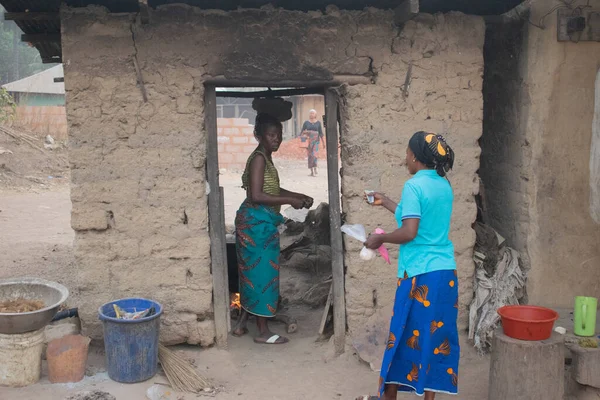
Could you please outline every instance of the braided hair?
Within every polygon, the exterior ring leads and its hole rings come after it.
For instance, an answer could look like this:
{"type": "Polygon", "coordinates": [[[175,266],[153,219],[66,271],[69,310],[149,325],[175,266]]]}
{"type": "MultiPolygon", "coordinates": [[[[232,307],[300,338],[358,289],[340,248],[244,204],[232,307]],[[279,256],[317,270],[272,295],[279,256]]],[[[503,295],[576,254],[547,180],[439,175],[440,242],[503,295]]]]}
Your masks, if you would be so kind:
{"type": "Polygon", "coordinates": [[[412,136],[409,142],[409,147],[414,154],[416,159],[429,168],[436,170],[439,176],[446,177],[447,173],[453,168],[455,154],[442,135],[420,131],[412,136]]]}
{"type": "Polygon", "coordinates": [[[254,130],[254,134],[257,140],[261,141],[260,140],[264,135],[267,128],[271,126],[275,127],[281,131],[283,128],[282,122],[277,118],[269,114],[265,113],[258,113],[255,120],[254,130]]]}

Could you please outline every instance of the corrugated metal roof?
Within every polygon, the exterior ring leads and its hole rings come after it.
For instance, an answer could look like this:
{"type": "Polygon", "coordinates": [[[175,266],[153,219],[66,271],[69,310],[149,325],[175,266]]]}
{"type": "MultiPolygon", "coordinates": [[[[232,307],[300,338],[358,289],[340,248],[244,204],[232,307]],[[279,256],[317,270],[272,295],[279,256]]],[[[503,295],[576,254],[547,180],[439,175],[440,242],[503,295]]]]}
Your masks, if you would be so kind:
{"type": "Polygon", "coordinates": [[[9,92],[28,93],[57,94],[65,94],[65,87],[63,82],[57,83],[54,82],[54,78],[60,78],[64,77],[63,65],[61,64],[41,72],[25,78],[1,86],[9,92]]]}

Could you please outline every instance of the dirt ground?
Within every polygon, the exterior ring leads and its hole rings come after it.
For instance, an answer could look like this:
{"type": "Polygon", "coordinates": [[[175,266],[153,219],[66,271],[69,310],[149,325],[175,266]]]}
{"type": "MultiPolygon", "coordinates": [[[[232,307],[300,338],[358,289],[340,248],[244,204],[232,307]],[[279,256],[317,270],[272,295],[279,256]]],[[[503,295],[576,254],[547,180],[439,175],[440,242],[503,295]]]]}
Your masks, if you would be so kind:
{"type": "MultiPolygon", "coordinates": [[[[362,363],[350,349],[341,357],[333,359],[330,344],[317,342],[316,332],[321,315],[319,310],[294,314],[293,308],[290,312],[297,318],[300,326],[299,332],[290,336],[292,342],[283,346],[254,345],[251,336],[230,339],[228,350],[181,347],[196,363],[201,372],[223,389],[214,397],[220,400],[244,399],[249,400],[276,399],[302,400],[352,399],[361,394],[372,393],[377,389],[378,374],[362,363]]],[[[70,227],[70,200],[67,179],[50,182],[16,178],[9,184],[0,184],[0,278],[23,276],[49,277],[56,280],[67,267],[73,263],[72,246],[74,235],[70,227]]],[[[132,385],[118,384],[108,378],[105,368],[102,348],[96,346],[91,349],[87,377],[78,384],[49,384],[44,366],[43,380],[33,386],[18,389],[0,388],[0,400],[36,400],[40,399],[61,400],[70,395],[87,390],[102,390],[110,393],[120,400],[144,400],[147,389],[157,382],[167,382],[161,374],[146,382],[132,385]]],[[[459,399],[476,400],[486,398],[489,360],[474,353],[468,344],[463,343],[461,363],[461,382],[459,399]]],[[[297,161],[282,161],[277,163],[281,171],[282,185],[291,190],[305,191],[319,202],[327,200],[326,177],[324,173],[317,178],[310,178],[304,164],[297,161]]],[[[227,213],[229,221],[243,198],[243,193],[239,187],[239,174],[222,175],[222,183],[225,188],[227,213]]],[[[283,325],[274,325],[274,330],[283,335],[283,325]]],[[[195,396],[177,397],[184,399],[199,398],[195,396]]],[[[46,171],[38,173],[39,180],[43,177],[46,171]]],[[[440,400],[451,397],[439,395],[440,400]]]]}

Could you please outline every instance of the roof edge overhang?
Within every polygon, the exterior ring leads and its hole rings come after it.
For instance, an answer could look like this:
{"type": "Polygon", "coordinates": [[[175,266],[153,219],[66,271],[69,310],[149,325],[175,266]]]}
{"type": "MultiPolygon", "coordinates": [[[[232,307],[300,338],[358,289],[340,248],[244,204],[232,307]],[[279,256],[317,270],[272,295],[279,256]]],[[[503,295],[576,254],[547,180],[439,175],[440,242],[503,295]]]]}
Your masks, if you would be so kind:
{"type": "MultiPolygon", "coordinates": [[[[488,16],[495,15],[495,20],[507,18],[511,20],[525,14],[531,0],[360,0],[307,0],[300,2],[296,0],[230,0],[226,1],[214,0],[63,0],[68,7],[86,7],[91,5],[102,6],[112,13],[141,13],[142,22],[147,22],[148,10],[165,5],[178,3],[207,9],[236,10],[242,8],[259,8],[268,4],[282,9],[303,11],[314,10],[325,10],[328,5],[337,5],[340,9],[359,10],[369,7],[396,10],[396,23],[401,25],[419,12],[430,13],[458,11],[463,13],[488,16]],[[515,12],[516,7],[521,9],[515,12]]],[[[5,20],[14,20],[23,32],[22,40],[37,48],[44,63],[62,63],[60,14],[61,0],[0,0],[0,4],[6,9],[5,20]]]]}

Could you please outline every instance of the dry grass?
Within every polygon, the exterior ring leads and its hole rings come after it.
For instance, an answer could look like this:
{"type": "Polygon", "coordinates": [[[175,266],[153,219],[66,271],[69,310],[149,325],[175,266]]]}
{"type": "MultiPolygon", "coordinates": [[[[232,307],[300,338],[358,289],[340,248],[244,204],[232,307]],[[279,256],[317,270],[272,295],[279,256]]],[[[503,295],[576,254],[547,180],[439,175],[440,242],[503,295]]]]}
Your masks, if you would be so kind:
{"type": "Polygon", "coordinates": [[[193,393],[199,393],[214,390],[208,379],[199,374],[190,362],[172,350],[159,343],[159,360],[170,384],[174,389],[182,392],[193,393]]]}
{"type": "Polygon", "coordinates": [[[31,147],[37,150],[42,153],[43,142],[39,139],[19,130],[16,130],[7,126],[0,126],[0,132],[5,134],[10,137],[16,140],[27,144],[31,147]]]}

